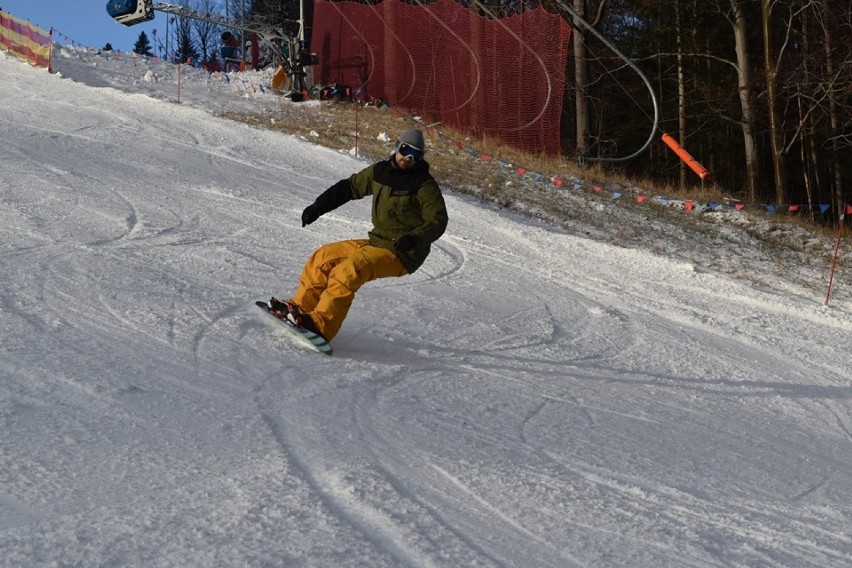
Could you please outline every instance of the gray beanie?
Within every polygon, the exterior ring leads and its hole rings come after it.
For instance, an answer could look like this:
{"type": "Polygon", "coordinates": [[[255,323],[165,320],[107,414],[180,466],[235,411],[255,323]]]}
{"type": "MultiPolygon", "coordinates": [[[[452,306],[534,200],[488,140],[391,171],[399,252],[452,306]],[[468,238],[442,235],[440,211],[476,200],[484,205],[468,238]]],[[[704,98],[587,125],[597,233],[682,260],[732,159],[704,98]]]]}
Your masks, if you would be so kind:
{"type": "Polygon", "coordinates": [[[407,144],[412,147],[424,151],[426,150],[425,141],[423,134],[420,130],[414,129],[410,129],[403,132],[398,139],[397,144],[407,144]]]}

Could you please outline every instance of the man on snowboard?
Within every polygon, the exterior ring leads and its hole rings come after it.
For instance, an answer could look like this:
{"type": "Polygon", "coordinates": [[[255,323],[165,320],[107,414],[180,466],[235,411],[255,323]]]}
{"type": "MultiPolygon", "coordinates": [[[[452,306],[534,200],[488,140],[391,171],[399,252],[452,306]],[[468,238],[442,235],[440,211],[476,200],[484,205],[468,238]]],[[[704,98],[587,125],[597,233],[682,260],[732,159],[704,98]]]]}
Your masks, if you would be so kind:
{"type": "Polygon", "coordinates": [[[339,331],[352,303],[355,294],[365,283],[379,278],[404,276],[415,272],[429,255],[432,243],[441,237],[447,226],[448,216],[440,188],[429,172],[429,165],[424,158],[426,148],[423,132],[411,128],[398,137],[394,153],[388,158],[371,165],[330,187],[303,211],[301,218],[303,227],[351,200],[372,196],[372,228],[367,239],[353,239],[324,245],[315,251],[303,268],[296,293],[291,300],[270,299],[271,312],[331,341],[339,331]]]}

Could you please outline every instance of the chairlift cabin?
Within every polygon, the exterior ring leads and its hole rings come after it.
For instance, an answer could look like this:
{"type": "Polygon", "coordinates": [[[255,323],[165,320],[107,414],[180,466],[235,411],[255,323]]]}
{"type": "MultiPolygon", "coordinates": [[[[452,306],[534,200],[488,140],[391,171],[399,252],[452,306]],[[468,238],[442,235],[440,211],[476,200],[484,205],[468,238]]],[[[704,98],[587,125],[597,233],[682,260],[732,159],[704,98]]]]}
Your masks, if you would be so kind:
{"type": "Polygon", "coordinates": [[[107,12],[114,20],[126,26],[130,26],[142,22],[154,19],[154,9],[152,0],[109,0],[107,4],[107,12]]]}

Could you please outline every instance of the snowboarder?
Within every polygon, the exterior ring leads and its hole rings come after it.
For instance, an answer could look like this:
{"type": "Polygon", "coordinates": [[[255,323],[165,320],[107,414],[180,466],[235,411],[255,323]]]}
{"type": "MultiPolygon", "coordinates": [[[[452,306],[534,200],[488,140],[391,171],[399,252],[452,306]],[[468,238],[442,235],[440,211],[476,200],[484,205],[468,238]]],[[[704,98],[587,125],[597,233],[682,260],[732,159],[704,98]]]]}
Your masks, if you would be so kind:
{"type": "Polygon", "coordinates": [[[319,334],[329,342],[336,336],[350,308],[355,294],[365,283],[379,278],[404,276],[415,272],[429,255],[432,243],[441,237],[447,227],[448,215],[440,188],[429,172],[430,167],[424,156],[426,148],[423,132],[411,128],[400,135],[391,156],[371,165],[331,186],[303,211],[301,218],[303,227],[311,224],[321,216],[352,200],[372,196],[372,228],[367,239],[353,239],[324,245],[315,251],[303,268],[296,293],[290,300],[270,299],[271,312],[289,319],[301,327],[319,334]]]}

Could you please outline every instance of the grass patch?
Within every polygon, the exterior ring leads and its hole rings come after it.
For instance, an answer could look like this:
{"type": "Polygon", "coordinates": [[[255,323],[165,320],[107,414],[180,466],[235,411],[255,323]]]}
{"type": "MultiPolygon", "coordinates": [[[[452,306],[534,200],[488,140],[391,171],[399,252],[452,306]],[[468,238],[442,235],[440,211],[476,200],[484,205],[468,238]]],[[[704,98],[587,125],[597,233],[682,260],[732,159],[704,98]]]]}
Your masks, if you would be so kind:
{"type": "MultiPolygon", "coordinates": [[[[683,256],[689,256],[689,238],[695,242],[713,240],[733,244],[731,238],[756,241],[771,256],[785,257],[794,252],[800,255],[801,264],[827,263],[836,241],[836,228],[824,226],[805,215],[782,212],[774,215],[753,208],[731,214],[685,214],[682,209],[661,205],[650,199],[638,205],[634,195],[665,196],[674,200],[693,200],[697,202],[723,202],[727,196],[721,188],[712,183],[685,191],[671,185],[659,186],[649,181],[632,179],[598,164],[584,165],[558,158],[522,152],[491,138],[477,139],[443,125],[429,127],[392,109],[349,103],[326,102],[298,104],[283,99],[278,107],[261,113],[224,113],[225,118],[302,137],[314,143],[338,150],[352,151],[357,147],[357,154],[373,162],[390,155],[398,134],[408,128],[419,128],[427,134],[427,157],[434,176],[442,186],[565,228],[582,224],[586,235],[600,229],[596,237],[620,246],[646,247],[659,253],[664,252],[656,235],[677,229],[690,235],[685,241],[683,256]],[[518,166],[542,175],[541,181],[533,182],[518,175],[518,166]],[[739,237],[719,236],[721,223],[740,229],[739,237]],[[626,218],[615,231],[611,227],[613,215],[626,218]],[[610,197],[614,191],[625,192],[614,208],[610,197]],[[566,185],[558,189],[552,181],[553,176],[564,180],[566,185]],[[587,190],[580,193],[569,189],[577,182],[587,190]],[[596,185],[609,191],[598,194],[588,190],[596,185]],[[477,150],[474,157],[468,151],[468,146],[477,150]],[[483,153],[491,156],[489,163],[483,160],[483,153]]],[[[845,239],[838,265],[839,270],[848,271],[850,263],[845,239]]]]}

